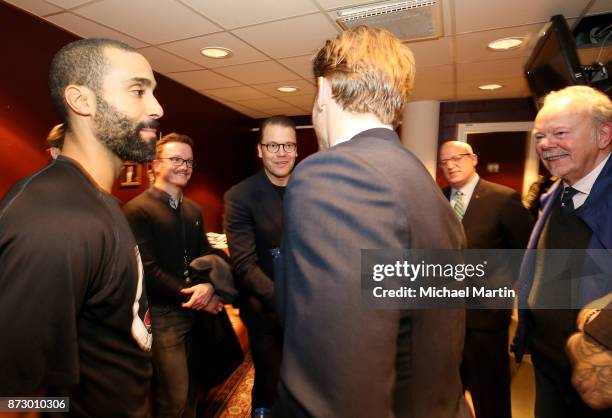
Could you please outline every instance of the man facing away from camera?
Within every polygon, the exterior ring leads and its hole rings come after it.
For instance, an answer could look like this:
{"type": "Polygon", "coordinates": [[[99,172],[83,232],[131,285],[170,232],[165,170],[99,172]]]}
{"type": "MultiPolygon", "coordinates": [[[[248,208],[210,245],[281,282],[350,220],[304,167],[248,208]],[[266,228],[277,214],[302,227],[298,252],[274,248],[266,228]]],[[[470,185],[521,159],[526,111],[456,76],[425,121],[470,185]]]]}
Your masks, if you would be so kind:
{"type": "Polygon", "coordinates": [[[401,418],[468,417],[459,375],[465,321],[462,310],[373,310],[363,304],[361,294],[361,249],[460,249],[466,244],[461,226],[432,178],[419,160],[402,146],[393,128],[398,122],[413,85],[415,66],[412,53],[400,40],[384,30],[362,26],[342,33],[328,42],[316,55],[313,66],[318,88],[313,111],[313,123],[322,150],[303,161],[292,174],[285,196],[283,238],[275,285],[277,305],[284,332],[283,354],[278,399],[274,412],[279,417],[396,417],[401,418]]]}
{"type": "Polygon", "coordinates": [[[143,417],[148,415],[147,397],[151,375],[151,333],[148,324],[148,303],[144,292],[141,260],[134,238],[115,198],[110,194],[112,186],[122,167],[122,159],[145,163],[154,157],[158,120],[164,114],[153,94],[156,84],[152,70],[146,59],[131,47],[116,41],[100,39],[83,39],[66,45],[53,58],[49,73],[51,95],[65,128],[65,137],[61,154],[48,166],[19,182],[0,203],[0,325],[2,330],[0,396],[69,396],[69,409],[73,416],[143,417]]]}

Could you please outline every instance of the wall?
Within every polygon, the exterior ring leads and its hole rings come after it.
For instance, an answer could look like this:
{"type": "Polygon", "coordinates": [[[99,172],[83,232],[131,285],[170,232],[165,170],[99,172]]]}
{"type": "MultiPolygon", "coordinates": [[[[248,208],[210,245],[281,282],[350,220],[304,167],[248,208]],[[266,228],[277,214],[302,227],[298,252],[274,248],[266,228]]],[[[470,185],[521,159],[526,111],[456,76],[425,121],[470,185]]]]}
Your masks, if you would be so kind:
{"type": "MultiPolygon", "coordinates": [[[[457,131],[457,124],[466,123],[507,122],[532,121],[536,115],[536,110],[532,98],[513,99],[442,102],[440,106],[438,145],[445,141],[456,139],[457,131]]],[[[525,154],[524,141],[520,141],[515,148],[510,147],[504,149],[505,157],[503,161],[507,161],[508,173],[523,172],[525,154]]],[[[446,186],[446,182],[439,167],[436,174],[436,180],[440,186],[446,186]]],[[[508,179],[508,185],[520,184],[522,180],[522,173],[520,179],[508,179]]],[[[495,160],[494,156],[487,155],[487,159],[495,160]]],[[[478,167],[479,172],[484,172],[484,167],[478,167]]],[[[479,153],[477,148],[474,153],[479,153]]]]}
{"type": "MultiPolygon", "coordinates": [[[[0,47],[0,161],[0,197],[18,180],[44,166],[48,160],[45,150],[44,140],[50,128],[59,122],[49,98],[47,83],[47,71],[54,53],[67,43],[78,38],[47,22],[0,1],[0,39],[5,40],[0,47]]],[[[203,96],[161,75],[156,73],[158,85],[157,96],[165,111],[164,117],[160,120],[162,132],[169,133],[174,131],[190,135],[196,143],[194,153],[198,165],[186,193],[204,208],[207,230],[221,231],[222,193],[232,185],[254,172],[257,168],[254,156],[254,137],[248,130],[254,124],[252,119],[203,96]]],[[[115,186],[114,193],[121,201],[125,202],[143,191],[147,182],[140,187],[124,189],[115,186]]]]}

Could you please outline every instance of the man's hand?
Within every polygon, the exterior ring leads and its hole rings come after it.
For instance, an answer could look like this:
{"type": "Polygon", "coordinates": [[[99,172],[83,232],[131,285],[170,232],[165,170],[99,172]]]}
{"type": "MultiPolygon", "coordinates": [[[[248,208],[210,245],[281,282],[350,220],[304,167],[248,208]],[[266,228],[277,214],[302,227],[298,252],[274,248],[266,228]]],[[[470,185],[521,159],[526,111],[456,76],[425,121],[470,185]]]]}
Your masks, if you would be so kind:
{"type": "Polygon", "coordinates": [[[188,301],[181,304],[183,308],[198,310],[204,309],[210,302],[213,297],[214,293],[214,287],[209,283],[202,284],[198,284],[188,288],[181,289],[181,293],[188,295],[192,295],[188,301]]]}
{"type": "Polygon", "coordinates": [[[599,344],[583,332],[579,332],[572,335],[567,343],[567,351],[573,367],[572,383],[586,404],[595,409],[601,409],[612,408],[612,352],[599,344]]]}
{"type": "Polygon", "coordinates": [[[212,314],[217,314],[223,310],[223,304],[220,297],[216,294],[211,298],[210,302],[202,309],[205,311],[212,314]]]}

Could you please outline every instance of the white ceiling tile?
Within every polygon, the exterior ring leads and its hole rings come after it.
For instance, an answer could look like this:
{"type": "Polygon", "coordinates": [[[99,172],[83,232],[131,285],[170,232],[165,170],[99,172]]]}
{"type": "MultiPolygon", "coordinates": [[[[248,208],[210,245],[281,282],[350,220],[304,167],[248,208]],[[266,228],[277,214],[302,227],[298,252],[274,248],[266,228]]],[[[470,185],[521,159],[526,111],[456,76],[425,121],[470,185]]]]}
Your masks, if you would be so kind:
{"type": "Polygon", "coordinates": [[[272,57],[281,58],[314,53],[323,46],[325,41],[337,35],[338,31],[322,13],[310,15],[234,30],[233,33],[245,41],[272,57]]]}
{"type": "Polygon", "coordinates": [[[84,16],[149,43],[153,44],[172,41],[184,38],[198,36],[221,30],[216,25],[179,3],[166,0],[106,0],[89,4],[74,10],[77,14],[84,16]]]}
{"type": "Polygon", "coordinates": [[[262,118],[270,116],[270,114],[262,111],[249,108],[232,102],[226,101],[222,101],[223,104],[233,109],[253,118],[262,118]]]}
{"type": "Polygon", "coordinates": [[[459,35],[456,38],[457,50],[457,62],[463,62],[506,59],[519,56],[528,56],[531,54],[539,33],[543,26],[542,24],[536,24],[534,25],[520,26],[509,28],[498,29],[459,35]],[[507,51],[494,51],[489,49],[487,45],[492,41],[508,37],[520,37],[525,38],[524,43],[521,47],[507,51]]]}
{"type": "Polygon", "coordinates": [[[540,23],[548,21],[552,15],[561,14],[568,18],[578,16],[590,0],[513,0],[509,1],[503,0],[496,1],[488,0],[455,0],[455,12],[457,33],[462,33],[530,24],[540,23]]]}
{"type": "Polygon", "coordinates": [[[161,48],[209,68],[214,68],[267,60],[268,57],[229,33],[222,32],[170,43],[158,46],[161,48]],[[228,48],[234,53],[231,57],[223,59],[214,59],[203,56],[200,52],[202,47],[214,46],[228,48]]]}
{"type": "Polygon", "coordinates": [[[457,82],[460,83],[472,82],[493,83],[500,79],[515,78],[519,78],[523,77],[523,67],[528,57],[518,57],[502,60],[461,63],[457,63],[457,82]]]}
{"type": "Polygon", "coordinates": [[[521,80],[516,79],[512,80],[502,80],[501,84],[504,85],[504,88],[491,91],[483,91],[472,85],[468,84],[458,84],[458,93],[462,100],[482,100],[495,99],[519,97],[524,97],[529,96],[528,89],[526,89],[526,84],[521,80]]]}
{"type": "Polygon", "coordinates": [[[79,16],[67,12],[46,17],[45,19],[83,38],[105,38],[117,40],[125,43],[135,48],[145,47],[147,44],[117,31],[98,24],[79,16]]]}
{"type": "Polygon", "coordinates": [[[439,83],[423,85],[423,84],[416,85],[409,100],[411,102],[425,100],[435,100],[442,101],[453,100],[456,98],[455,91],[455,85],[452,83],[445,83],[441,82],[439,83]]]}
{"type": "Polygon", "coordinates": [[[264,110],[272,115],[277,115],[298,116],[305,115],[309,114],[309,112],[291,105],[287,104],[277,108],[266,109],[264,110]]]}
{"type": "Polygon", "coordinates": [[[287,104],[278,99],[270,97],[253,99],[243,100],[235,100],[234,102],[250,108],[266,111],[269,109],[273,109],[280,108],[287,104]]]}
{"type": "Polygon", "coordinates": [[[307,112],[309,115],[312,111],[314,100],[314,94],[311,95],[293,96],[283,97],[283,101],[287,102],[307,112]]]}
{"type": "Polygon", "coordinates": [[[63,10],[60,8],[45,2],[42,0],[5,0],[6,2],[29,12],[36,15],[41,16],[48,14],[58,12],[63,10]]]}
{"type": "Polygon", "coordinates": [[[612,11],[612,0],[596,0],[595,2],[589,10],[587,14],[589,15],[592,14],[608,13],[612,11]]]}
{"type": "Polygon", "coordinates": [[[270,97],[267,95],[251,87],[245,86],[237,86],[239,87],[234,87],[218,89],[205,90],[201,92],[208,96],[212,96],[224,100],[232,101],[262,98],[270,97]]]}
{"type": "Polygon", "coordinates": [[[329,10],[339,8],[349,7],[361,4],[377,2],[374,0],[315,0],[320,6],[326,10],[329,10]]]}
{"type": "Polygon", "coordinates": [[[304,78],[309,80],[313,80],[312,63],[313,57],[314,59],[314,54],[309,54],[296,57],[279,59],[278,62],[279,62],[287,67],[304,78]]]}
{"type": "Polygon", "coordinates": [[[417,86],[421,88],[432,85],[443,83],[454,83],[454,65],[443,65],[441,66],[421,67],[417,67],[415,81],[415,89],[417,86]]]}
{"type": "Polygon", "coordinates": [[[139,52],[145,56],[149,61],[154,70],[161,73],[197,70],[203,69],[199,66],[154,47],[148,47],[139,50],[139,52]]]}
{"type": "Polygon", "coordinates": [[[45,0],[48,2],[63,8],[65,9],[69,9],[91,1],[92,0],[45,0]]]}
{"type": "Polygon", "coordinates": [[[436,40],[431,40],[405,43],[413,53],[417,67],[449,64],[453,62],[453,37],[443,37],[436,40]]]}
{"type": "Polygon", "coordinates": [[[302,79],[297,80],[291,80],[282,82],[278,82],[254,85],[255,88],[272,96],[283,98],[294,96],[306,95],[310,94],[314,94],[315,90],[315,86],[311,83],[302,79]],[[298,88],[297,92],[287,93],[281,92],[277,90],[278,87],[287,85],[288,86],[293,86],[298,88]]]}
{"type": "Polygon", "coordinates": [[[184,3],[192,7],[213,21],[227,29],[231,29],[289,17],[293,17],[318,11],[315,5],[309,0],[293,0],[289,1],[267,0],[180,0],[184,3]]]}
{"type": "Polygon", "coordinates": [[[238,86],[241,84],[209,70],[202,70],[198,71],[193,71],[165,74],[169,77],[180,83],[198,91],[201,90],[213,89],[217,88],[238,86]]]}
{"type": "Polygon", "coordinates": [[[266,61],[254,63],[245,64],[229,67],[217,68],[215,71],[228,77],[239,80],[246,84],[259,84],[272,82],[293,80],[297,78],[296,74],[293,73],[277,63],[272,61],[266,61]]]}

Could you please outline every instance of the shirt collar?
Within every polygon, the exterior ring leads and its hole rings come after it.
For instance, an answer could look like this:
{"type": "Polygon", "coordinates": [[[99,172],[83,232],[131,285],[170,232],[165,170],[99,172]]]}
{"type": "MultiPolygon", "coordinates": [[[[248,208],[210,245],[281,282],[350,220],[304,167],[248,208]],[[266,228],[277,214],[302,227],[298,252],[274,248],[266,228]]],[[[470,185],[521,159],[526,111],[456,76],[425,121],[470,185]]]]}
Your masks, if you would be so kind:
{"type": "Polygon", "coordinates": [[[152,185],[151,189],[151,193],[157,198],[167,204],[172,208],[176,210],[183,201],[183,193],[176,199],[171,196],[166,192],[152,185]]]}
{"type": "Polygon", "coordinates": [[[360,124],[358,127],[345,131],[344,134],[339,137],[336,142],[335,145],[348,141],[358,134],[367,130],[378,128],[382,128],[386,129],[393,130],[392,126],[380,123],[374,122],[370,122],[372,123],[360,124]]]}
{"type": "Polygon", "coordinates": [[[471,180],[469,180],[466,184],[461,187],[457,189],[453,188],[453,195],[455,195],[457,191],[461,191],[464,195],[465,196],[470,196],[472,195],[479,180],[479,176],[476,172],[471,180]]]}
{"type": "MultiPolygon", "coordinates": [[[[571,186],[578,191],[587,195],[589,194],[594,184],[605,165],[611,154],[607,154],[609,155],[602,161],[590,172],[571,186]]],[[[569,186],[564,182],[564,188],[569,186]]]]}

